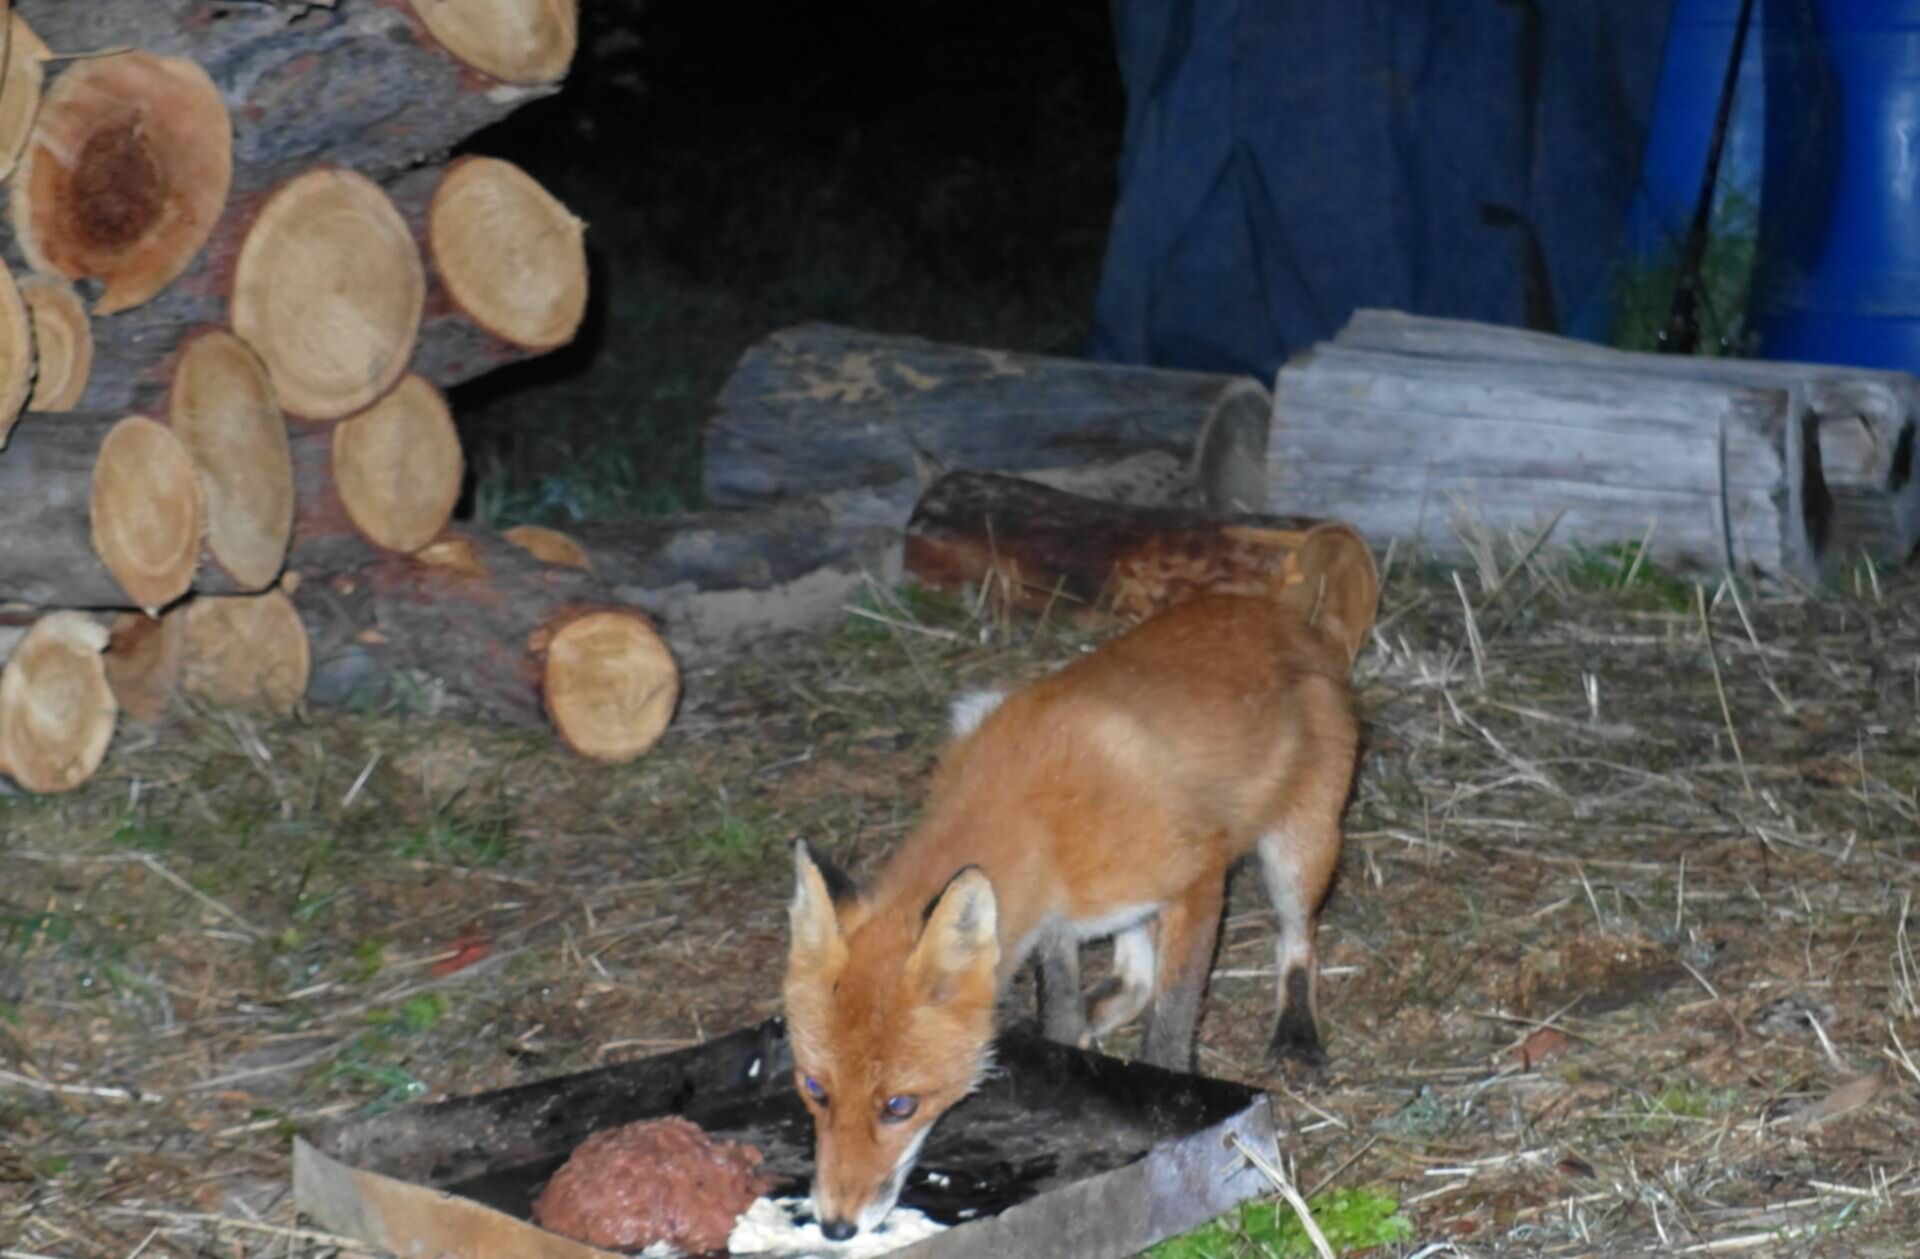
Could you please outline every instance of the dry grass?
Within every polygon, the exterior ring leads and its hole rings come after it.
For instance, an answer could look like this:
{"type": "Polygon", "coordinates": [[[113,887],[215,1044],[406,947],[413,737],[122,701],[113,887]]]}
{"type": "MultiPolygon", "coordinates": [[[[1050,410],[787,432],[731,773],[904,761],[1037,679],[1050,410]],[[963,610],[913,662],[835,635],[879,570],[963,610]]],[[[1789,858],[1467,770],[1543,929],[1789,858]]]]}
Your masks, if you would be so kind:
{"type": "MultiPolygon", "coordinates": [[[[1892,577],[1825,599],[1675,588],[1650,570],[1600,572],[1490,544],[1462,578],[1395,560],[1376,642],[1357,670],[1369,730],[1341,878],[1321,930],[1330,1068],[1317,1078],[1267,1077],[1259,1064],[1272,1006],[1271,922],[1250,879],[1236,886],[1202,1035],[1201,1066],[1273,1087],[1299,1193],[1360,1184],[1397,1197],[1415,1229],[1402,1254],[1772,1253],[1911,1254],[1920,1242],[1920,797],[1920,578],[1892,577]]],[[[642,764],[609,770],[420,708],[262,725],[211,714],[121,736],[100,779],[68,798],[0,802],[0,1251],[16,1256],[306,1255],[354,1249],[297,1219],[288,1193],[288,1132],[308,1120],[543,1077],[688,1043],[774,1010],[787,870],[780,847],[802,833],[865,869],[910,825],[950,694],[1075,651],[1074,631],[981,619],[968,609],[876,593],[869,617],[692,679],[674,735],[642,764]]]]}

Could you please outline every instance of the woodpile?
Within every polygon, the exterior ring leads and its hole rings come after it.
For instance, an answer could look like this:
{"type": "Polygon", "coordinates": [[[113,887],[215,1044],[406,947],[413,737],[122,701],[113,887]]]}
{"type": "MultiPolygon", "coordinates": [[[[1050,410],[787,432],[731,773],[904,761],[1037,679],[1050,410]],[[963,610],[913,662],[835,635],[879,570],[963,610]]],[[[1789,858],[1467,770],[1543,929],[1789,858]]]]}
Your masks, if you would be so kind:
{"type": "Polygon", "coordinates": [[[448,531],[465,466],[444,388],[571,341],[586,311],[584,226],[520,168],[492,158],[444,159],[456,142],[558,87],[575,49],[577,0],[349,0],[317,5],[235,5],[218,0],[21,0],[12,7],[0,93],[0,166],[8,230],[0,247],[0,612],[0,771],[32,791],[67,790],[98,767],[118,715],[159,722],[180,702],[290,713],[310,694],[309,679],[352,649],[385,668],[454,678],[482,710],[551,726],[581,754],[614,761],[637,755],[661,735],[678,689],[677,667],[649,618],[593,574],[499,540],[448,531]]]}
{"type": "Polygon", "coordinates": [[[1528,540],[1547,530],[1547,545],[1625,543],[1648,539],[1649,559],[1697,571],[1742,571],[1812,583],[1829,565],[1862,557],[1903,562],[1920,539],[1920,485],[1911,474],[1920,382],[1906,373],[1837,366],[1631,353],[1520,329],[1363,309],[1336,338],[1285,367],[1277,380],[1271,470],[1272,499],[1291,510],[1340,512],[1377,539],[1414,538],[1441,554],[1459,554],[1487,531],[1528,540]]]}

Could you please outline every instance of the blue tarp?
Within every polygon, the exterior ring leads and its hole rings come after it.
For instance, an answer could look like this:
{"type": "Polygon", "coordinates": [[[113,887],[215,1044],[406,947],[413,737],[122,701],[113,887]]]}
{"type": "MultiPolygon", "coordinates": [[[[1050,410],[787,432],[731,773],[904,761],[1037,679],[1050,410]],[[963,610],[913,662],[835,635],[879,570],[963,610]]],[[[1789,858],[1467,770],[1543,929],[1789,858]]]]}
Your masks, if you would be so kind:
{"type": "Polygon", "coordinates": [[[1563,330],[1602,286],[1623,245],[1626,207],[1638,176],[1672,0],[1113,0],[1116,40],[1128,107],[1119,193],[1098,300],[1091,354],[1097,358],[1271,376],[1286,356],[1334,333],[1358,305],[1563,330]]]}

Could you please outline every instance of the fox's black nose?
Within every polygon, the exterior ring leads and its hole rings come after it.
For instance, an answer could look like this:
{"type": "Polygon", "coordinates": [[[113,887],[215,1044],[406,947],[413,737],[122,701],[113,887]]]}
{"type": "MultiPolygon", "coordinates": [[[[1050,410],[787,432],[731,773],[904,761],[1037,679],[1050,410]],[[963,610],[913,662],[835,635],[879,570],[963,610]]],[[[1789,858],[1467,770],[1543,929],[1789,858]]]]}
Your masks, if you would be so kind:
{"type": "Polygon", "coordinates": [[[843,1242],[852,1239],[858,1231],[857,1224],[843,1219],[833,1219],[821,1221],[821,1232],[828,1241],[843,1242]]]}

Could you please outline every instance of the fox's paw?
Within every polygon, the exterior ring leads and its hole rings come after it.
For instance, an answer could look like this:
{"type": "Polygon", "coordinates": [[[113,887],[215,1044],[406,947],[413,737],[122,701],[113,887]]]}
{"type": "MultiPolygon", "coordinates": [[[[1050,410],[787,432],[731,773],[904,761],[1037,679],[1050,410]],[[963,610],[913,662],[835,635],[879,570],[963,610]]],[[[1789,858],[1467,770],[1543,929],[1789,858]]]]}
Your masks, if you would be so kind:
{"type": "Polygon", "coordinates": [[[1280,1016],[1267,1052],[1267,1063],[1273,1067],[1294,1066],[1315,1069],[1325,1067],[1328,1057],[1311,1016],[1299,1007],[1291,1007],[1280,1016]]]}

